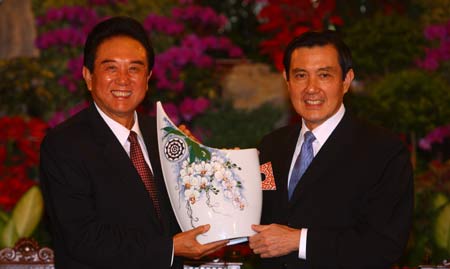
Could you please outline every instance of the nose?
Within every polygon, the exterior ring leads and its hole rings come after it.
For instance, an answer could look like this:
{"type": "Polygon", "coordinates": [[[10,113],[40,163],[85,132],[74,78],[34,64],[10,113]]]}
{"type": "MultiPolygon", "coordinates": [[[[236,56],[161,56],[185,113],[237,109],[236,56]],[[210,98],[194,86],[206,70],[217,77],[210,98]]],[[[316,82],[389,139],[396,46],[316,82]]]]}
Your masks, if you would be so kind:
{"type": "Polygon", "coordinates": [[[130,81],[129,75],[128,72],[121,70],[122,71],[118,72],[115,82],[119,85],[128,85],[130,81]]]}
{"type": "Polygon", "coordinates": [[[305,90],[308,93],[312,93],[316,92],[318,88],[317,85],[317,80],[313,77],[309,77],[307,83],[305,90]]]}

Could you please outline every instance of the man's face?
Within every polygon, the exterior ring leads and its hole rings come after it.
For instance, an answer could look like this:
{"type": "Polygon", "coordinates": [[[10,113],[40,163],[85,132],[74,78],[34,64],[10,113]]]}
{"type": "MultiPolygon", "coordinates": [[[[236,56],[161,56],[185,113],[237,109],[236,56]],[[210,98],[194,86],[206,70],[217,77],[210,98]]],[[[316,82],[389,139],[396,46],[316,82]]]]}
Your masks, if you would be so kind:
{"type": "Polygon", "coordinates": [[[337,50],[331,45],[324,46],[304,47],[295,49],[291,56],[291,62],[289,72],[289,81],[286,80],[291,101],[295,110],[304,120],[308,128],[312,130],[321,124],[337,112],[343,100],[343,96],[348,90],[354,75],[351,69],[347,74],[344,81],[342,79],[342,72],[339,63],[337,50]]]}
{"type": "Polygon", "coordinates": [[[148,89],[148,81],[151,75],[148,65],[146,51],[144,47],[137,41],[129,37],[123,36],[118,36],[106,40],[98,46],[92,74],[86,67],[83,67],[83,75],[88,88],[91,92],[93,99],[101,110],[110,117],[116,121],[127,127],[132,122],[134,111],[138,105],[142,102],[148,89]]]}

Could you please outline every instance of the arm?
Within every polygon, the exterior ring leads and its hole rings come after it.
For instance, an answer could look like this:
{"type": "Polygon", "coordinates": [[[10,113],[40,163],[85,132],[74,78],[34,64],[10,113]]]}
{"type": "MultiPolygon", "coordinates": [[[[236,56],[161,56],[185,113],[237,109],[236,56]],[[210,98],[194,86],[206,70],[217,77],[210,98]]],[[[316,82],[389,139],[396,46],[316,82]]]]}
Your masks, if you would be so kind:
{"type": "Polygon", "coordinates": [[[80,160],[67,152],[65,148],[46,140],[41,147],[41,184],[43,189],[46,204],[57,246],[64,249],[65,253],[72,259],[82,263],[100,267],[112,267],[120,265],[131,268],[146,267],[170,267],[173,244],[171,237],[161,235],[156,232],[140,228],[138,224],[132,226],[117,222],[112,218],[120,218],[120,216],[107,216],[97,208],[100,204],[96,200],[97,193],[91,181],[95,175],[91,175],[85,168],[84,160],[80,160]]]}
{"type": "Polygon", "coordinates": [[[413,208],[413,179],[409,156],[407,149],[403,147],[386,156],[386,160],[377,160],[383,162],[382,169],[375,173],[380,174],[376,184],[365,194],[365,199],[358,216],[356,223],[353,227],[342,229],[332,229],[314,227],[308,229],[307,259],[312,265],[323,266],[340,265],[345,268],[362,268],[366,266],[387,268],[399,258],[404,250],[408,237],[411,224],[413,208]]]}
{"type": "MultiPolygon", "coordinates": [[[[293,225],[297,229],[308,228],[306,259],[310,264],[320,267],[334,266],[338,265],[344,268],[362,268],[366,266],[387,265],[391,264],[399,258],[403,251],[407,241],[411,224],[413,208],[413,180],[409,154],[405,147],[397,145],[384,147],[377,144],[374,148],[382,148],[376,153],[377,157],[367,154],[368,158],[352,157],[339,162],[333,162],[330,158],[327,163],[332,166],[342,167],[347,164],[351,166],[345,169],[338,169],[343,172],[338,174],[332,172],[328,174],[334,178],[324,178],[326,185],[320,184],[310,186],[303,197],[303,203],[291,210],[296,210],[295,221],[302,223],[314,223],[310,225],[293,225]],[[350,189],[355,189],[363,198],[362,202],[354,193],[349,193],[350,189]],[[324,197],[319,199],[314,199],[325,193],[332,194],[333,198],[324,197]],[[347,183],[346,188],[336,178],[345,178],[347,183]],[[336,206],[329,206],[335,199],[343,200],[336,206]],[[313,209],[320,202],[320,212],[313,209]],[[369,180],[370,176],[370,183],[361,185],[360,182],[369,180]],[[314,212],[314,217],[309,215],[314,212]],[[341,195],[345,195],[345,200],[341,195]]],[[[264,197],[262,223],[288,223],[285,215],[287,208],[283,202],[283,195],[278,188],[276,192],[268,192],[264,197]]],[[[281,155],[276,153],[285,139],[279,136],[274,139],[264,139],[259,148],[261,163],[271,161],[274,165],[275,178],[284,178],[282,162],[278,161],[281,155]],[[273,141],[278,141],[275,147],[273,141]]],[[[297,256],[297,250],[292,250],[289,255],[297,256]]]]}

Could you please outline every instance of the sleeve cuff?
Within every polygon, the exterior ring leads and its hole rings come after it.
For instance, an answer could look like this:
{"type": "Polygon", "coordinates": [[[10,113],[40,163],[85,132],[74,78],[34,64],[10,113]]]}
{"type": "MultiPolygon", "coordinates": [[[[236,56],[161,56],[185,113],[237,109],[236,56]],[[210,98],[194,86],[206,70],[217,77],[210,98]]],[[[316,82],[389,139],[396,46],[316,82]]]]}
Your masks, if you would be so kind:
{"type": "Polygon", "coordinates": [[[307,234],[307,230],[306,228],[302,228],[301,231],[301,233],[299,245],[299,252],[298,256],[301,260],[302,259],[306,260],[306,250],[307,234]]]}
{"type": "Polygon", "coordinates": [[[171,261],[170,266],[172,267],[174,259],[174,247],[172,244],[172,250],[171,261]]]}

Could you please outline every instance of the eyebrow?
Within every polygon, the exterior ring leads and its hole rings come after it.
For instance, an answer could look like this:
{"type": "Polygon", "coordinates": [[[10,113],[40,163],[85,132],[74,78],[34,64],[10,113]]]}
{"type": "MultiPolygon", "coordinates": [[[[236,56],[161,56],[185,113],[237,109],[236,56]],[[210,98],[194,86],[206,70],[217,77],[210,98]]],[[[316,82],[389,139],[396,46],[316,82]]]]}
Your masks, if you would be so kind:
{"type": "MultiPolygon", "coordinates": [[[[101,62],[100,61],[100,65],[106,64],[109,63],[114,63],[117,61],[109,59],[106,59],[104,60],[101,62]]],[[[145,66],[145,63],[143,61],[139,60],[134,60],[136,61],[131,61],[131,64],[136,64],[140,65],[145,66]]]]}
{"type": "MultiPolygon", "coordinates": [[[[322,67],[317,70],[318,71],[330,71],[335,69],[334,67],[330,66],[325,66],[327,67],[322,67]]],[[[307,72],[307,70],[302,68],[295,68],[290,71],[294,73],[299,72],[307,72]]]]}

